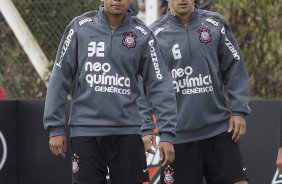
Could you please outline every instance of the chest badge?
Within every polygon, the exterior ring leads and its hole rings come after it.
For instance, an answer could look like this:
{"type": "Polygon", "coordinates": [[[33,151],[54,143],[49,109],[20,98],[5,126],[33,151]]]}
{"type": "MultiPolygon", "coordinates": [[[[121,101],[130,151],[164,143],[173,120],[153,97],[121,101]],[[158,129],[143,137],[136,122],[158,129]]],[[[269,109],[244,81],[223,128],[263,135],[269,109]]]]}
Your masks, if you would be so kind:
{"type": "Polygon", "coordinates": [[[75,153],[72,158],[72,170],[75,175],[78,171],[79,173],[79,163],[78,165],[79,161],[79,158],[75,153]]]}
{"type": "Polygon", "coordinates": [[[211,33],[210,35],[210,30],[207,28],[199,28],[197,32],[199,33],[199,39],[201,43],[205,43],[206,44],[210,42],[211,42],[212,38],[211,33]]]}
{"type": "Polygon", "coordinates": [[[173,178],[174,173],[173,169],[169,166],[167,166],[164,170],[163,175],[164,173],[164,183],[167,184],[174,184],[174,176],[173,178]]]}
{"type": "Polygon", "coordinates": [[[131,32],[127,33],[127,32],[123,34],[124,37],[122,41],[122,45],[128,48],[128,49],[135,48],[137,42],[136,41],[137,36],[131,32]]]}

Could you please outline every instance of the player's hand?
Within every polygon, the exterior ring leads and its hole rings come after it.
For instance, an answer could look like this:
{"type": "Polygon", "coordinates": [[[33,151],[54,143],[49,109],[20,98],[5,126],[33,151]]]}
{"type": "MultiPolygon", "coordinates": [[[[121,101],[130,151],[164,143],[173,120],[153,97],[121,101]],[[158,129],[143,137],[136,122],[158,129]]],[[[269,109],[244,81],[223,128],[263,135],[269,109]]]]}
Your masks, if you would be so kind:
{"type": "Polygon", "coordinates": [[[282,147],[280,147],[278,151],[277,161],[276,162],[277,168],[280,174],[282,174],[282,147]]]}
{"type": "Polygon", "coordinates": [[[156,153],[157,146],[156,141],[156,136],[154,135],[146,135],[142,137],[143,143],[144,143],[145,151],[149,153],[154,154],[156,153]]]}
{"type": "Polygon", "coordinates": [[[175,157],[175,153],[174,149],[173,144],[172,144],[169,142],[160,142],[159,145],[160,156],[160,160],[162,163],[162,167],[166,167],[174,161],[175,157]]]}
{"type": "Polygon", "coordinates": [[[56,136],[52,137],[49,139],[49,143],[50,149],[54,155],[59,156],[65,158],[66,156],[67,144],[67,140],[65,136],[66,135],[59,135],[61,136],[56,136]]]}
{"type": "Polygon", "coordinates": [[[243,116],[239,116],[235,115],[233,117],[232,115],[229,121],[229,127],[228,131],[229,133],[233,131],[232,139],[235,143],[236,142],[246,133],[246,122],[244,117],[243,116]]]}

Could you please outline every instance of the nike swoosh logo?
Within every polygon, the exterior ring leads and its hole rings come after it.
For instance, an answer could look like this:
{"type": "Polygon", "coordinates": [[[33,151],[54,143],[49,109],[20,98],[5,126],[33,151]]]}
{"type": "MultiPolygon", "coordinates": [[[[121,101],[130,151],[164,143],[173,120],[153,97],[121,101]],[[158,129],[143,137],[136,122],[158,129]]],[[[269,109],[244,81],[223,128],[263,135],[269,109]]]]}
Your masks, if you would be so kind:
{"type": "Polygon", "coordinates": [[[91,35],[88,37],[93,38],[98,37],[98,35],[91,35]]]}
{"type": "Polygon", "coordinates": [[[148,169],[147,167],[147,169],[143,169],[144,174],[148,169]]]}
{"type": "Polygon", "coordinates": [[[246,169],[244,166],[243,171],[246,171],[247,168],[246,169]]]}

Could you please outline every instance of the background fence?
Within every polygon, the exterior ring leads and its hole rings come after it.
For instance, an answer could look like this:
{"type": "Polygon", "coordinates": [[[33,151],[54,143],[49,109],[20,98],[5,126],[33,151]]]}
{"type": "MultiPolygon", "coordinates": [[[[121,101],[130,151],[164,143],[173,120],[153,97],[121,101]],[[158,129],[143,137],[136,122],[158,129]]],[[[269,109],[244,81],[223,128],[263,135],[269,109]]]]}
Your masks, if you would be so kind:
{"type": "MultiPolygon", "coordinates": [[[[83,12],[90,11],[97,8],[100,4],[100,0],[23,0],[13,0],[15,5],[44,52],[50,62],[50,69],[52,67],[60,40],[65,28],[72,19],[77,16],[82,14],[83,12]]],[[[16,38],[1,14],[0,15],[0,84],[2,83],[10,98],[42,98],[45,96],[46,88],[36,72],[16,38]]]]}
{"type": "MultiPolygon", "coordinates": [[[[281,30],[282,26],[282,0],[255,0],[251,1],[247,0],[234,1],[226,0],[210,0],[212,3],[211,9],[222,14],[229,23],[235,34],[246,61],[247,66],[250,77],[250,81],[252,97],[257,98],[282,98],[282,34],[281,30]]],[[[100,0],[12,0],[32,32],[50,62],[50,70],[53,62],[59,42],[65,28],[72,18],[83,13],[97,8],[100,4],[100,0]]],[[[9,98],[42,98],[45,96],[46,88],[28,59],[8,25],[0,13],[0,84],[5,88],[9,98]]],[[[198,1],[205,2],[203,0],[198,1]]]]}

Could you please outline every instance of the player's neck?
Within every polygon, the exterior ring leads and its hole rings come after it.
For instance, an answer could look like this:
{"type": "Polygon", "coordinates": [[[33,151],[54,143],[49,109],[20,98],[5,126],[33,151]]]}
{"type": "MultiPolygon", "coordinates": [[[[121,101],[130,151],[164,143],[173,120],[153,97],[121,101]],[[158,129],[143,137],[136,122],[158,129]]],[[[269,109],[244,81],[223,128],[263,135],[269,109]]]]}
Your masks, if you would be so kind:
{"type": "Polygon", "coordinates": [[[185,25],[187,27],[189,23],[191,15],[192,14],[188,15],[180,16],[178,14],[178,16],[183,25],[185,25]]]}
{"type": "Polygon", "coordinates": [[[175,15],[179,18],[183,25],[187,26],[186,27],[188,26],[193,13],[195,10],[194,5],[193,8],[191,8],[188,12],[182,13],[177,12],[172,10],[171,13],[173,15],[175,15]]]}
{"type": "Polygon", "coordinates": [[[117,15],[115,15],[107,13],[106,14],[108,20],[108,24],[109,22],[110,27],[119,27],[121,24],[125,16],[125,14],[117,15]]]}

